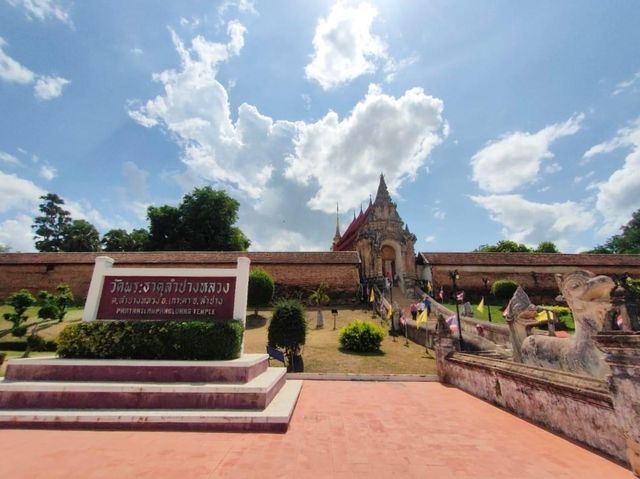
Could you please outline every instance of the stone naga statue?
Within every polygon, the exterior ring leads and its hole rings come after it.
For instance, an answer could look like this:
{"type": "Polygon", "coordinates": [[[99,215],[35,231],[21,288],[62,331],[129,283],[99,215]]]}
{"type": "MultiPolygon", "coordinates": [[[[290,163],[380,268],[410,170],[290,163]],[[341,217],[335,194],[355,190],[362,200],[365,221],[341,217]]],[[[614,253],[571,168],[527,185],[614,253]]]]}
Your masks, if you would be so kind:
{"type": "Polygon", "coordinates": [[[522,343],[520,350],[522,362],[536,366],[563,370],[572,373],[604,378],[610,371],[604,360],[604,355],[596,346],[592,338],[593,335],[608,328],[607,321],[612,308],[611,293],[616,286],[613,280],[606,276],[597,276],[587,271],[578,271],[563,275],[555,275],[562,296],[572,311],[575,325],[575,334],[569,338],[563,338],[534,335],[527,336],[522,343]]]}

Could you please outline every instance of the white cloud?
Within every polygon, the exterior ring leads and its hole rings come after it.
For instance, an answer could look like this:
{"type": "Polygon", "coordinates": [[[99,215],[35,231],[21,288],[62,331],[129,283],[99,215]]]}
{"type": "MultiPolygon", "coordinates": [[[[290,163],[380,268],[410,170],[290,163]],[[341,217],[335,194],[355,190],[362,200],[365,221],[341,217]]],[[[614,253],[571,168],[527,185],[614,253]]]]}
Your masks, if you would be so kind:
{"type": "Polygon", "coordinates": [[[482,190],[492,193],[505,193],[513,191],[519,187],[533,183],[537,180],[542,162],[554,158],[553,154],[549,149],[552,143],[557,139],[577,133],[580,129],[584,114],[575,115],[565,122],[550,125],[535,133],[517,132],[506,135],[498,140],[491,142],[481,150],[474,154],[471,160],[471,165],[473,169],[473,178],[482,190]]]}
{"type": "Polygon", "coordinates": [[[28,84],[34,81],[35,74],[30,70],[9,56],[4,52],[2,47],[6,46],[7,44],[1,36],[0,38],[0,79],[9,82],[24,84],[28,84]]]}
{"type": "Polygon", "coordinates": [[[615,96],[632,87],[635,91],[635,84],[640,81],[640,71],[634,74],[630,79],[623,81],[617,84],[615,89],[611,95],[615,96]]]}
{"type": "Polygon", "coordinates": [[[12,252],[35,252],[32,227],[33,221],[33,217],[23,214],[19,214],[15,218],[3,220],[0,224],[0,243],[10,247],[12,252]]]}
{"type": "Polygon", "coordinates": [[[585,160],[599,154],[609,153],[621,148],[632,149],[626,157],[623,166],[619,169],[613,172],[607,180],[594,185],[597,192],[596,207],[605,219],[603,227],[598,232],[604,235],[617,233],[620,227],[629,221],[633,212],[640,207],[640,117],[631,126],[620,129],[614,138],[606,142],[591,147],[584,155],[585,160]]]}
{"type": "Polygon", "coordinates": [[[327,18],[319,18],[313,40],[314,51],[311,61],[305,68],[306,77],[316,81],[326,90],[344,84],[362,75],[369,74],[376,71],[378,61],[387,59],[386,46],[382,40],[371,33],[371,26],[378,13],[374,7],[367,3],[362,3],[356,6],[347,6],[343,1],[336,1],[327,18]]]}
{"type": "Polygon", "coordinates": [[[437,238],[433,235],[430,235],[426,237],[424,241],[426,242],[424,243],[430,243],[435,241],[436,239],[437,238]]]}
{"type": "Polygon", "coordinates": [[[57,176],[57,170],[53,167],[49,165],[42,165],[39,172],[41,177],[49,181],[53,179],[57,176]]]}
{"type": "Polygon", "coordinates": [[[37,98],[45,101],[53,99],[58,97],[62,94],[62,90],[64,86],[70,83],[70,81],[64,78],[60,77],[40,76],[34,86],[34,94],[37,98]]]}
{"type": "Polygon", "coordinates": [[[534,245],[545,240],[553,241],[566,248],[573,233],[587,231],[596,223],[593,212],[583,205],[572,201],[568,201],[561,203],[538,203],[529,201],[518,195],[489,195],[487,196],[472,196],[471,198],[474,202],[488,211],[491,219],[501,224],[503,236],[510,239],[530,245],[534,245]]]}
{"type": "Polygon", "coordinates": [[[135,47],[130,49],[130,52],[135,55],[142,55],[144,52],[144,50],[138,47],[135,47]]]}
{"type": "Polygon", "coordinates": [[[298,125],[299,133],[295,141],[295,153],[287,158],[286,177],[306,185],[313,179],[319,184],[319,190],[307,204],[313,209],[328,212],[334,211],[337,200],[344,209],[355,208],[378,186],[379,174],[383,172],[390,190],[394,192],[405,179],[414,179],[419,169],[423,167],[433,147],[443,140],[446,122],[442,119],[443,102],[439,99],[426,95],[421,88],[414,88],[406,91],[403,96],[396,98],[382,93],[378,87],[371,85],[365,98],[356,105],[348,117],[341,120],[335,112],[331,112],[315,123],[298,125]]]}
{"type": "Polygon", "coordinates": [[[446,212],[441,209],[437,207],[433,209],[433,214],[434,218],[440,220],[444,220],[446,217],[446,212]]]}
{"type": "Polygon", "coordinates": [[[10,5],[23,8],[27,17],[31,19],[35,18],[42,21],[46,21],[50,18],[60,21],[72,27],[72,23],[68,12],[57,2],[53,0],[7,0],[10,5]]]}
{"type": "Polygon", "coordinates": [[[558,163],[552,163],[546,166],[545,165],[544,171],[549,174],[557,173],[558,172],[562,170],[562,166],[558,163]]]}
{"type": "Polygon", "coordinates": [[[257,14],[253,0],[225,0],[218,8],[218,14],[221,18],[229,9],[234,8],[241,13],[248,13],[257,14]]]}
{"type": "Polygon", "coordinates": [[[3,151],[0,151],[0,161],[3,162],[7,163],[11,165],[19,165],[21,164],[20,160],[13,155],[10,154],[3,151]]]}
{"type": "Polygon", "coordinates": [[[0,213],[14,209],[22,211],[33,211],[36,207],[41,196],[47,193],[30,181],[11,174],[6,174],[0,170],[0,213]]]}
{"type": "Polygon", "coordinates": [[[385,82],[389,83],[395,80],[399,72],[412,65],[416,63],[419,59],[418,55],[414,55],[397,61],[392,58],[388,58],[383,70],[385,74],[385,82]]]}
{"type": "Polygon", "coordinates": [[[376,189],[380,172],[384,172],[392,192],[406,179],[412,179],[425,162],[432,148],[443,139],[446,125],[442,117],[442,101],[427,95],[420,89],[409,90],[398,99],[384,94],[374,85],[346,118],[340,120],[332,111],[316,123],[308,124],[274,119],[260,113],[256,107],[245,103],[241,104],[234,122],[231,114],[228,92],[216,78],[220,64],[241,51],[245,30],[239,23],[228,25],[229,43],[213,43],[198,35],[188,48],[173,31],[172,37],[181,62],[179,69],[164,71],[153,76],[164,88],[164,93],[139,106],[129,108],[129,115],[142,126],[163,128],[182,149],[181,160],[184,171],[163,172],[163,177],[175,180],[184,191],[203,184],[224,188],[241,203],[241,227],[250,238],[264,238],[261,242],[252,244],[252,249],[273,249],[295,248],[325,250],[330,245],[335,218],[322,212],[334,212],[337,198],[342,208],[356,207],[376,189]],[[305,208],[304,204],[312,204],[316,211],[305,208]]]}
{"type": "Polygon", "coordinates": [[[84,219],[92,224],[101,231],[105,231],[113,228],[117,226],[115,223],[107,219],[87,201],[83,200],[77,201],[64,199],[65,203],[62,207],[70,212],[72,219],[84,219]]]}
{"type": "Polygon", "coordinates": [[[34,89],[34,96],[39,99],[44,100],[49,100],[57,97],[62,94],[62,88],[71,81],[60,77],[53,77],[36,74],[6,54],[2,48],[8,44],[0,37],[0,79],[11,83],[26,84],[31,84],[35,82],[34,89]]]}
{"type": "Polygon", "coordinates": [[[574,178],[574,183],[578,184],[579,183],[592,177],[595,173],[595,171],[591,170],[593,171],[590,171],[584,175],[579,175],[574,178]]]}
{"type": "Polygon", "coordinates": [[[186,179],[191,184],[196,178],[206,181],[230,184],[254,198],[259,197],[273,170],[272,162],[275,154],[284,152],[284,145],[289,145],[295,132],[295,124],[284,121],[275,121],[259,113],[255,107],[247,104],[240,105],[236,122],[232,121],[227,91],[216,79],[218,64],[239,53],[244,43],[245,28],[237,22],[229,22],[227,30],[231,40],[226,44],[209,42],[200,35],[192,40],[191,48],[187,49],[180,38],[172,31],[173,41],[181,60],[181,71],[169,70],[154,75],[154,79],[164,85],[165,94],[148,101],[140,108],[128,111],[131,118],[146,127],[160,126],[169,131],[183,148],[182,161],[187,166],[186,179]]]}

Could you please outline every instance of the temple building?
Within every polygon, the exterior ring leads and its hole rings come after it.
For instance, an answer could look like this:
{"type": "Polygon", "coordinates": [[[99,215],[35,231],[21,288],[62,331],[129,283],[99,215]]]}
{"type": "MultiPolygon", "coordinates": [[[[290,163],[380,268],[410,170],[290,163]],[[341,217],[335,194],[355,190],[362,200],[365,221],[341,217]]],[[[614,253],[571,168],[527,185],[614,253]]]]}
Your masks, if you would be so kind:
{"type": "Polygon", "coordinates": [[[414,250],[416,236],[410,232],[397,212],[397,206],[391,199],[382,173],[376,196],[365,211],[361,210],[344,232],[340,234],[339,221],[336,226],[336,232],[331,251],[357,251],[361,261],[361,275],[363,279],[386,276],[390,276],[403,291],[414,287],[416,276],[416,258],[414,250]]]}

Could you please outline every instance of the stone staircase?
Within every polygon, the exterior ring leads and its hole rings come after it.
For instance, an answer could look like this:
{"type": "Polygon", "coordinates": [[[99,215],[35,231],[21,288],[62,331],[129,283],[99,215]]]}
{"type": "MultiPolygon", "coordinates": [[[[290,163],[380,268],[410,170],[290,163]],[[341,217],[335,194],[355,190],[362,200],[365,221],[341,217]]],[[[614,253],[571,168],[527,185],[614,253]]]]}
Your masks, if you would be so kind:
{"type": "Polygon", "coordinates": [[[286,380],[286,369],[268,367],[268,356],[264,354],[245,354],[239,359],[228,361],[151,361],[129,360],[72,360],[53,358],[16,359],[9,362],[4,380],[0,380],[0,428],[98,429],[220,431],[257,431],[280,432],[286,431],[302,385],[302,381],[286,380]]]}

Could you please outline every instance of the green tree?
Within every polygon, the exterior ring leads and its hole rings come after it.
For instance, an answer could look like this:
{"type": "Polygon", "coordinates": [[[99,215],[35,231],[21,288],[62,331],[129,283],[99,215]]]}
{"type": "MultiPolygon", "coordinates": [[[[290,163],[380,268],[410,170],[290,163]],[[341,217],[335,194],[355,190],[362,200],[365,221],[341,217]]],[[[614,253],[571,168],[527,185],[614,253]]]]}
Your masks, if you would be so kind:
{"type": "Polygon", "coordinates": [[[548,241],[543,241],[538,244],[538,245],[534,251],[534,252],[539,253],[558,253],[560,252],[554,242],[548,241]]]}
{"type": "Polygon", "coordinates": [[[596,247],[587,253],[616,254],[640,254],[640,209],[632,213],[632,217],[628,223],[621,227],[621,233],[610,238],[602,245],[596,247]]]}
{"type": "Polygon", "coordinates": [[[258,307],[267,305],[272,300],[274,292],[274,282],[272,276],[262,268],[256,267],[250,271],[248,286],[248,306],[255,308],[255,316],[258,316],[258,307]]]}
{"type": "Polygon", "coordinates": [[[4,244],[0,244],[0,253],[8,253],[11,251],[11,247],[7,245],[4,244]]]}
{"type": "Polygon", "coordinates": [[[167,205],[148,208],[148,217],[150,222],[148,250],[152,250],[225,251],[245,251],[251,243],[241,230],[234,225],[238,218],[239,203],[221,190],[215,190],[208,186],[200,188],[196,188],[190,193],[184,196],[182,202],[176,207],[167,205]]]}
{"type": "Polygon", "coordinates": [[[14,308],[14,312],[4,313],[3,315],[4,319],[12,323],[11,333],[17,337],[21,337],[25,335],[27,330],[22,324],[29,318],[24,314],[30,306],[34,305],[36,301],[32,294],[27,289],[21,289],[21,290],[9,296],[6,301],[6,304],[14,308]]]}
{"type": "Polygon", "coordinates": [[[131,243],[131,251],[144,251],[147,249],[147,245],[149,241],[149,232],[145,229],[135,229],[130,233],[131,243]]]}
{"type": "Polygon", "coordinates": [[[273,347],[282,347],[289,358],[289,364],[293,365],[293,355],[296,350],[299,350],[300,345],[304,345],[306,340],[307,324],[304,309],[301,303],[295,300],[284,300],[276,304],[268,329],[268,344],[273,347]]]}
{"type": "Polygon", "coordinates": [[[482,245],[473,251],[476,252],[507,252],[505,253],[514,252],[531,252],[531,249],[525,245],[511,240],[500,240],[497,244],[493,245],[482,245]]]}
{"type": "Polygon", "coordinates": [[[69,285],[61,284],[57,286],[55,294],[52,294],[47,291],[41,291],[38,296],[38,298],[42,304],[38,312],[38,317],[42,319],[56,319],[58,322],[62,322],[67,312],[69,306],[73,305],[74,297],[69,285]]]}
{"type": "Polygon", "coordinates": [[[235,250],[246,250],[250,243],[245,236],[234,224],[238,218],[239,203],[221,190],[215,190],[208,186],[196,188],[189,194],[185,195],[179,207],[182,223],[183,232],[188,242],[188,249],[196,251],[235,250]]]}
{"type": "Polygon", "coordinates": [[[173,251],[184,250],[182,239],[184,236],[182,233],[180,213],[179,209],[168,205],[164,205],[159,207],[151,206],[148,208],[147,213],[150,225],[149,230],[149,241],[148,248],[152,251],[173,251]]]}
{"type": "Polygon", "coordinates": [[[101,242],[103,250],[110,252],[118,252],[131,251],[133,246],[133,242],[128,232],[123,229],[112,229],[103,235],[101,242]]]}
{"type": "Polygon", "coordinates": [[[36,249],[41,252],[54,252],[61,251],[61,247],[63,239],[63,231],[71,221],[70,213],[62,207],[64,200],[54,193],[49,193],[40,197],[43,201],[39,206],[39,210],[42,214],[36,217],[32,226],[34,230],[34,237],[36,249]]]}
{"type": "Polygon", "coordinates": [[[62,240],[60,246],[60,251],[71,252],[94,252],[100,250],[100,239],[98,231],[92,224],[85,220],[74,220],[62,229],[62,240]]]}

